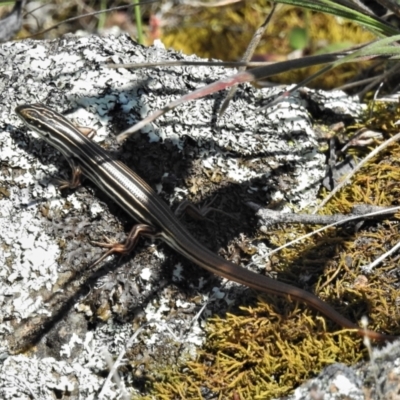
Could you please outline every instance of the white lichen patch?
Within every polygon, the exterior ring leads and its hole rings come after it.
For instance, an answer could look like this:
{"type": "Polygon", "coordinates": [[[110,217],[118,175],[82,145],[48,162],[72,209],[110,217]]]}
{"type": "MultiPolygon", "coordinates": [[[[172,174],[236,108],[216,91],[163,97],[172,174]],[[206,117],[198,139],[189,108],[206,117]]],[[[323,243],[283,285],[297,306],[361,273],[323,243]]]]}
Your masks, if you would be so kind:
{"type": "MultiPolygon", "coordinates": [[[[20,315],[23,319],[29,316],[30,304],[33,300],[27,298],[27,291],[36,291],[43,287],[50,289],[57,278],[57,265],[56,260],[60,252],[55,240],[43,231],[39,220],[33,210],[22,210],[9,212],[5,216],[4,211],[11,208],[4,205],[10,201],[2,199],[0,203],[1,212],[0,223],[0,241],[4,250],[0,254],[0,262],[3,266],[1,277],[7,284],[0,285],[0,294],[7,294],[7,298],[2,296],[1,309],[20,315]]],[[[12,317],[7,312],[3,317],[12,317]]]]}
{"type": "MultiPolygon", "coordinates": [[[[58,361],[53,358],[49,358],[39,359],[35,357],[29,357],[22,355],[8,357],[0,367],[0,397],[4,399],[30,399],[34,398],[46,400],[53,399],[55,391],[64,395],[71,395],[75,398],[80,399],[98,399],[97,394],[102,387],[103,379],[92,373],[91,369],[80,363],[68,363],[64,361],[58,361]]],[[[111,385],[105,393],[104,399],[115,399],[119,392],[111,385]]]]}
{"type": "Polygon", "coordinates": [[[152,272],[150,268],[144,268],[141,272],[140,276],[143,280],[148,281],[150,278],[152,274],[152,272]]]}

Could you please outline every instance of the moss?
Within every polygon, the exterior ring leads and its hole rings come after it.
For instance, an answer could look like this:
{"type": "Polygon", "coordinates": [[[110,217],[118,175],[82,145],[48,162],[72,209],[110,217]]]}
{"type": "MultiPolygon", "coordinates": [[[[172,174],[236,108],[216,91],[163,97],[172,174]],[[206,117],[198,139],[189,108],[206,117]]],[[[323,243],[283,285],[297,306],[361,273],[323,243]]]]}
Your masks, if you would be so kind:
{"type": "Polygon", "coordinates": [[[362,357],[362,353],[355,354],[354,340],[346,332],[326,333],[323,318],[312,318],[308,311],[303,311],[295,305],[285,306],[278,300],[270,299],[266,302],[260,299],[257,305],[253,307],[242,308],[240,315],[227,314],[226,319],[215,318],[209,321],[209,337],[206,348],[202,350],[197,361],[188,363],[185,372],[173,371],[168,376],[168,382],[156,383],[157,398],[172,399],[183,395],[183,398],[202,399],[199,387],[219,394],[219,398],[232,398],[234,392],[238,393],[242,399],[262,399],[286,394],[306,377],[318,372],[324,365],[334,362],[344,352],[348,363],[362,357]]]}

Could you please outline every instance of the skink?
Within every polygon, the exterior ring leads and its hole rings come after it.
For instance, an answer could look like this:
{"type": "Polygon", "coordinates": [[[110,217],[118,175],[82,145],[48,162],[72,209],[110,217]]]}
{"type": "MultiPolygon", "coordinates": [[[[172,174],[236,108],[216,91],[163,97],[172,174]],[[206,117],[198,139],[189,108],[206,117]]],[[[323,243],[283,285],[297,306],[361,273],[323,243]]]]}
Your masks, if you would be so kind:
{"type": "MultiPolygon", "coordinates": [[[[360,328],[312,293],[253,272],[225,260],[209,250],[193,237],[175,216],[167,205],[160,199],[152,188],[139,176],[122,163],[112,159],[108,153],[82,133],[62,115],[41,104],[18,106],[15,111],[27,126],[40,134],[43,139],[63,154],[72,168],[75,176],[83,173],[120,206],[135,220],[141,223],[131,236],[135,237],[134,244],[138,235],[156,236],[161,238],[175,250],[196,264],[211,272],[259,291],[280,296],[286,296],[293,300],[305,303],[323,314],[344,328],[355,329],[359,335],[364,336],[377,340],[393,340],[399,337],[382,334],[374,331],[360,328]]],[[[77,186],[76,182],[71,186],[77,186]]]]}

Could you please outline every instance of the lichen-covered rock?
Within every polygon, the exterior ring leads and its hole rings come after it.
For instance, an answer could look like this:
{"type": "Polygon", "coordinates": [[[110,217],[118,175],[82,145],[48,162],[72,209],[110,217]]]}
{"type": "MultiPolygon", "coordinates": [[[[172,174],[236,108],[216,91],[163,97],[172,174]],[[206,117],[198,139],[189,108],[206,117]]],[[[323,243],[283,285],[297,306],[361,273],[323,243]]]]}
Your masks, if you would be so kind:
{"type": "MultiPolygon", "coordinates": [[[[0,339],[3,361],[0,370],[0,395],[5,399],[97,398],[108,370],[101,350],[105,348],[116,357],[123,351],[128,340],[137,328],[147,321],[145,332],[128,351],[127,364],[121,371],[124,385],[131,391],[142,389],[149,366],[174,364],[182,355],[193,356],[203,339],[203,319],[193,319],[205,302],[210,301],[202,314],[204,318],[227,308],[244,289],[232,283],[219,290],[221,283],[190,265],[158,242],[137,247],[135,258],[107,260],[102,268],[92,271],[88,268],[103,252],[90,241],[104,241],[104,236],[120,241],[133,222],[89,181],[77,190],[60,193],[51,178],[57,176],[67,177],[70,172],[67,164],[60,154],[26,129],[13,110],[20,104],[42,103],[66,114],[78,124],[96,129],[97,134],[94,139],[139,173],[172,205],[188,197],[196,203],[218,198],[214,206],[237,217],[238,223],[220,214],[216,216],[218,223],[194,223],[197,237],[216,252],[242,234],[249,235],[255,225],[253,212],[244,204],[253,200],[287,210],[290,203],[300,208],[314,203],[319,181],[325,173],[324,158],[317,150],[317,142],[304,94],[314,97],[313,92],[289,97],[265,112],[255,111],[265,100],[281,92],[280,88],[258,91],[247,84],[238,91],[226,114],[217,121],[218,108],[223,98],[221,93],[175,108],[117,149],[113,137],[119,132],[180,96],[222,78],[231,72],[215,67],[163,67],[129,70],[107,68],[107,63],[130,63],[195,59],[160,47],[143,48],[125,36],[80,38],[67,36],[55,41],[22,41],[3,44],[0,48],[0,264],[0,339]]],[[[122,388],[109,383],[103,398],[117,398],[122,388]]],[[[362,109],[354,102],[355,114],[362,109]]]]}

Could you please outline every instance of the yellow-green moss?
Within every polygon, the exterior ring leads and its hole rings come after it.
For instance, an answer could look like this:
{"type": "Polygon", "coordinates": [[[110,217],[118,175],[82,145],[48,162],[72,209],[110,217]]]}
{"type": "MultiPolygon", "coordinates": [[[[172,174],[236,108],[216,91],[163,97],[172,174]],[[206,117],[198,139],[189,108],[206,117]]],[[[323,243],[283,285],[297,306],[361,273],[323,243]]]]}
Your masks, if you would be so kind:
{"type": "Polygon", "coordinates": [[[234,392],[240,393],[240,399],[264,399],[286,394],[306,378],[316,373],[324,366],[334,362],[343,354],[342,361],[348,363],[361,359],[362,353],[354,344],[354,340],[348,332],[326,333],[324,319],[313,316],[308,310],[301,309],[294,305],[288,305],[279,300],[269,298],[267,302],[260,300],[255,307],[242,308],[240,315],[227,314],[226,319],[217,318],[209,320],[209,334],[206,347],[201,351],[197,361],[188,363],[184,372],[178,370],[168,371],[164,382],[155,384],[156,397],[167,400],[178,398],[202,399],[200,388],[206,388],[218,394],[221,399],[232,398],[234,392]]]}

